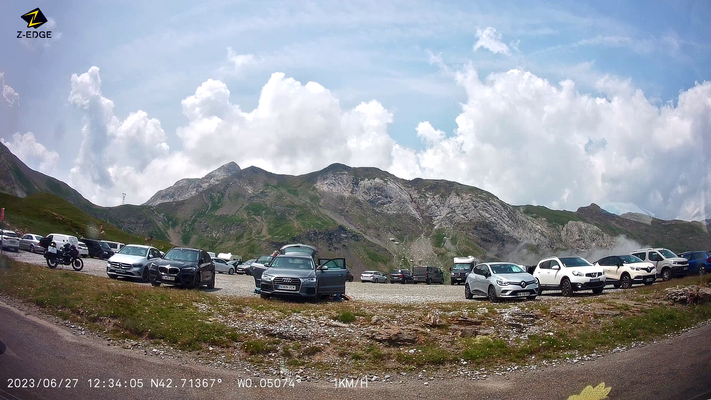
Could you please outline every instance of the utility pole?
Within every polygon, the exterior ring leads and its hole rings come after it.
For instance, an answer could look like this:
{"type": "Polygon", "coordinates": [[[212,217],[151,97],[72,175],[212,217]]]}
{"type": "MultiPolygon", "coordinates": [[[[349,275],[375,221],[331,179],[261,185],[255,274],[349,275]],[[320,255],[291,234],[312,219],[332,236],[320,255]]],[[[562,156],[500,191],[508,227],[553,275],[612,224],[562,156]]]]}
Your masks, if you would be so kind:
{"type": "Polygon", "coordinates": [[[125,205],[125,203],[126,193],[122,193],[122,201],[121,205],[125,205]]]}

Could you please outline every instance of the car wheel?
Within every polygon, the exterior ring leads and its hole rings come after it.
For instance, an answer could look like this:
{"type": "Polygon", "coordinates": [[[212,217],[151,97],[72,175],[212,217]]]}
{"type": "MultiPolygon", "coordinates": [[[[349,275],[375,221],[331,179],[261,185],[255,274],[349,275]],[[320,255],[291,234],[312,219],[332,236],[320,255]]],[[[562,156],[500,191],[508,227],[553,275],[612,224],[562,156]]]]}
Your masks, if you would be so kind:
{"type": "Polygon", "coordinates": [[[269,294],[261,293],[260,292],[260,296],[262,299],[266,299],[265,300],[270,298],[270,295],[269,294]]]}
{"type": "Polygon", "coordinates": [[[142,282],[144,282],[144,283],[149,281],[149,271],[148,266],[144,266],[141,278],[142,282]]]}
{"type": "Polygon", "coordinates": [[[213,272],[211,280],[208,284],[207,287],[209,289],[214,289],[215,287],[215,276],[214,272],[213,272]]]}
{"type": "Polygon", "coordinates": [[[229,275],[233,275],[235,272],[236,271],[232,268],[231,267],[228,271],[228,272],[229,275]]]}
{"type": "Polygon", "coordinates": [[[632,281],[630,276],[628,276],[630,275],[626,273],[622,275],[621,280],[621,285],[622,289],[628,289],[632,287],[632,281]]]}
{"type": "Polygon", "coordinates": [[[527,299],[530,300],[535,300],[537,296],[533,295],[534,296],[528,296],[527,299]]]}
{"type": "Polygon", "coordinates": [[[571,283],[568,278],[564,278],[561,283],[561,292],[563,296],[568,297],[572,296],[573,294],[573,288],[571,283]]]}
{"type": "Polygon", "coordinates": [[[706,267],[705,265],[701,265],[699,268],[699,275],[705,275],[706,273],[706,267]]]}
{"type": "Polygon", "coordinates": [[[35,252],[35,248],[34,245],[30,245],[30,252],[34,253],[35,252]]]}
{"type": "Polygon", "coordinates": [[[664,268],[662,271],[661,276],[663,281],[669,281],[672,277],[671,269],[669,268],[664,268]]]}
{"type": "Polygon", "coordinates": [[[427,278],[426,283],[428,285],[430,285],[432,282],[430,278],[427,278]]]}
{"type": "Polygon", "coordinates": [[[537,277],[536,279],[537,285],[538,286],[537,293],[540,296],[543,292],[543,288],[541,286],[540,282],[537,277]]]}
{"type": "Polygon", "coordinates": [[[601,294],[603,292],[604,288],[605,287],[601,287],[599,288],[595,288],[592,290],[594,294],[601,294]]]}
{"type": "Polygon", "coordinates": [[[153,281],[151,283],[152,286],[157,287],[161,286],[161,282],[153,281]]]}
{"type": "Polygon", "coordinates": [[[450,283],[452,285],[456,284],[455,283],[454,280],[451,280],[450,283]]]}
{"type": "Polygon", "coordinates": [[[390,283],[390,284],[394,284],[395,282],[391,280],[390,283]]]}
{"type": "Polygon", "coordinates": [[[473,295],[468,284],[465,284],[465,298],[468,299],[472,299],[473,297],[473,295]]]}
{"type": "Polygon", "coordinates": [[[496,293],[496,291],[492,284],[490,285],[488,289],[488,298],[491,302],[495,303],[499,301],[499,299],[496,293]]]}
{"type": "Polygon", "coordinates": [[[117,275],[111,274],[107,274],[110,279],[117,279],[117,275]]]}
{"type": "Polygon", "coordinates": [[[613,286],[615,288],[620,288],[621,286],[621,284],[619,283],[614,283],[613,286]]]}

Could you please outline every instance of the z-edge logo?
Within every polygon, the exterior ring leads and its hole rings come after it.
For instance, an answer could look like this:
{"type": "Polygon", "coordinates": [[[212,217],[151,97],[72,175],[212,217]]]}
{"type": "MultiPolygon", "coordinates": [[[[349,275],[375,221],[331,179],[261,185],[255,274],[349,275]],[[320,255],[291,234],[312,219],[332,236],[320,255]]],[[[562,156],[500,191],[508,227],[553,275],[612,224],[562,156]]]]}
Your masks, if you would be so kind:
{"type": "Polygon", "coordinates": [[[47,19],[39,8],[37,8],[21,16],[22,19],[27,22],[27,28],[33,28],[37,29],[38,28],[47,22],[47,19]]]}

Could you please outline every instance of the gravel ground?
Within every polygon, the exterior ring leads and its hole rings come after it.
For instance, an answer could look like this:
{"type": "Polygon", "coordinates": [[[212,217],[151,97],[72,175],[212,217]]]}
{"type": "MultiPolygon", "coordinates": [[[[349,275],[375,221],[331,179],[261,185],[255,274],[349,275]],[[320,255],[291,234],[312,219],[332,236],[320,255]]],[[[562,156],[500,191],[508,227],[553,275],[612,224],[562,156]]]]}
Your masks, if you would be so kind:
{"type": "MultiPolygon", "coordinates": [[[[417,304],[463,302],[471,301],[464,298],[464,285],[434,284],[430,285],[422,284],[388,284],[362,283],[357,280],[346,284],[346,294],[353,300],[369,302],[399,304],[417,304]]],[[[251,276],[235,274],[236,275],[218,274],[216,278],[216,286],[215,290],[201,289],[214,293],[233,296],[249,297],[254,296],[254,281],[251,276]]],[[[84,258],[84,267],[81,273],[104,277],[108,278],[105,272],[106,261],[90,258],[84,258]]],[[[46,263],[43,255],[23,251],[17,253],[3,252],[8,256],[21,262],[39,265],[46,267],[46,263]]],[[[556,301],[563,298],[556,292],[552,290],[537,298],[543,301],[556,301]]],[[[604,293],[612,293],[622,291],[608,286],[604,293]]],[[[589,290],[575,295],[584,296],[592,295],[589,290]]],[[[71,270],[71,266],[59,266],[62,268],[71,270]]],[[[137,281],[136,284],[144,284],[137,281]]]]}

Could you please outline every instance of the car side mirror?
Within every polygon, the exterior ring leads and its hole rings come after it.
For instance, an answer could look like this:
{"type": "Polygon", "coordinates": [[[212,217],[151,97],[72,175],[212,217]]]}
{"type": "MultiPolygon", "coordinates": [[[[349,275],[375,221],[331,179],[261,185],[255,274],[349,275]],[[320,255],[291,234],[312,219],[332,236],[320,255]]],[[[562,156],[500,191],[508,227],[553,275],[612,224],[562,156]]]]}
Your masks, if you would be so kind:
{"type": "Polygon", "coordinates": [[[317,269],[322,270],[324,271],[329,269],[327,265],[321,265],[323,266],[318,266],[320,267],[317,269]]]}
{"type": "Polygon", "coordinates": [[[200,258],[199,261],[200,265],[201,264],[205,263],[205,259],[204,258],[200,258]]]}
{"type": "Polygon", "coordinates": [[[557,266],[553,266],[552,269],[555,270],[560,270],[560,266],[556,265],[557,266]]]}

